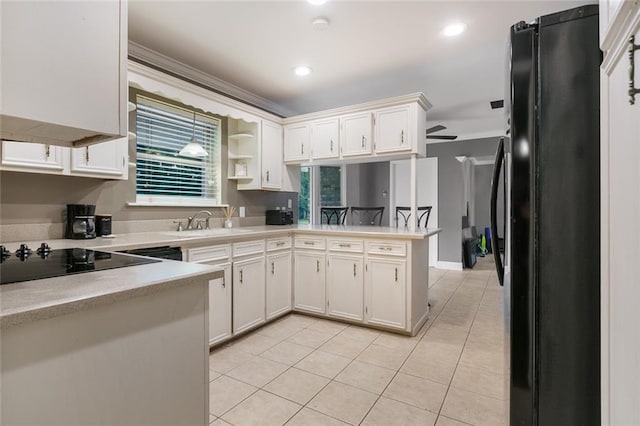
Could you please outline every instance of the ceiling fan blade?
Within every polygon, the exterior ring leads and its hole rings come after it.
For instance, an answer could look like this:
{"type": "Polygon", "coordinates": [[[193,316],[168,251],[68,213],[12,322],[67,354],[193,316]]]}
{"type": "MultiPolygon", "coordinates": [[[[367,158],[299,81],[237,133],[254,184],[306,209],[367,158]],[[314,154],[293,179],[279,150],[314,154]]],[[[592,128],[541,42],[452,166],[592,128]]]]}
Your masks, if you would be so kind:
{"type": "Polygon", "coordinates": [[[428,139],[447,140],[453,140],[457,139],[458,136],[448,135],[429,135],[425,137],[428,139]]]}
{"type": "Polygon", "coordinates": [[[426,130],[426,134],[428,134],[440,131],[446,129],[446,127],[442,125],[436,125],[426,130]]]}

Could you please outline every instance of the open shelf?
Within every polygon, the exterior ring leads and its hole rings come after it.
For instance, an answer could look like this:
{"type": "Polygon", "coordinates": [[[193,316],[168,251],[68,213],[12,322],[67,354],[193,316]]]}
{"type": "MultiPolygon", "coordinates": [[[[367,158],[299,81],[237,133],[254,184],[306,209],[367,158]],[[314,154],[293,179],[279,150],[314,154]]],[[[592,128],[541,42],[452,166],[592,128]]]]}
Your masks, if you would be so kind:
{"type": "Polygon", "coordinates": [[[252,159],[254,158],[253,155],[235,154],[228,153],[228,159],[231,160],[241,160],[252,159]]]}
{"type": "Polygon", "coordinates": [[[229,139],[236,140],[249,139],[254,137],[254,135],[250,133],[236,133],[228,136],[229,139]]]}

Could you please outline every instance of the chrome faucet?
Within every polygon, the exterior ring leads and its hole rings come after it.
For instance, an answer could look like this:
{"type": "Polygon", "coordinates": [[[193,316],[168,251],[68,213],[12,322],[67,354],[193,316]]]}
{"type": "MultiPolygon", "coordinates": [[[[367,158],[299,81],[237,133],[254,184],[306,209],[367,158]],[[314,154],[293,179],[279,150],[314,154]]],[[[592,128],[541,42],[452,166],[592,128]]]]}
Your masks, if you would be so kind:
{"type": "MultiPolygon", "coordinates": [[[[199,211],[193,215],[188,217],[188,219],[186,229],[190,230],[194,229],[193,225],[195,220],[199,214],[203,213],[207,215],[205,222],[205,227],[204,229],[210,229],[210,218],[212,217],[212,213],[210,211],[204,210],[200,210],[202,211],[199,211]]],[[[195,229],[203,229],[202,226],[202,222],[198,221],[196,226],[198,227],[195,229]]]]}

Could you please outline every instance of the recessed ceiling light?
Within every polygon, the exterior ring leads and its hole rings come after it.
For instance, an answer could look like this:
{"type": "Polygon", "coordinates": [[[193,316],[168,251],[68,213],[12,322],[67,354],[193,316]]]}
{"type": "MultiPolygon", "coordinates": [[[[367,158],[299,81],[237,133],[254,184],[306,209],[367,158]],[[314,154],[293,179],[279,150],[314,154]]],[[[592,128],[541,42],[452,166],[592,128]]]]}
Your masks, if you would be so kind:
{"type": "Polygon", "coordinates": [[[307,0],[310,4],[315,5],[321,5],[325,3],[326,3],[327,0],[307,0]]]}
{"type": "Polygon", "coordinates": [[[294,73],[298,76],[307,76],[311,73],[312,69],[307,66],[298,66],[294,68],[294,73]]]}
{"type": "Polygon", "coordinates": [[[463,23],[457,22],[458,23],[453,23],[449,25],[444,28],[443,33],[446,36],[451,37],[456,36],[460,34],[465,31],[466,27],[467,26],[463,23]]]}
{"type": "Polygon", "coordinates": [[[321,17],[314,19],[312,22],[312,27],[313,29],[318,31],[322,31],[326,30],[329,26],[329,22],[328,18],[321,17]]]}

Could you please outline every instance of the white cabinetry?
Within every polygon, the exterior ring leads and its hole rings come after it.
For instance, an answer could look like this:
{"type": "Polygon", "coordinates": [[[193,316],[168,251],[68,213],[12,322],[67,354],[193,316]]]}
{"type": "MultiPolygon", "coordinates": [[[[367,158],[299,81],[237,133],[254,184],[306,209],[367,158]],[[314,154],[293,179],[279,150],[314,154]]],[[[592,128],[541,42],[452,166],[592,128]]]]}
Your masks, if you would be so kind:
{"type": "Polygon", "coordinates": [[[402,106],[377,111],[376,116],[375,151],[378,153],[411,150],[412,144],[409,126],[410,118],[410,106],[402,106]]]}
{"type": "Polygon", "coordinates": [[[368,259],[366,290],[367,295],[366,310],[366,322],[372,324],[401,329],[406,329],[406,263],[404,259],[400,259],[377,257],[373,257],[368,259]]]}
{"type": "Polygon", "coordinates": [[[267,255],[266,260],[266,319],[269,320],[292,310],[292,266],[291,243],[291,235],[283,237],[270,238],[266,242],[267,255]]]}
{"type": "Polygon", "coordinates": [[[69,148],[37,143],[26,143],[6,141],[2,141],[2,159],[1,170],[19,171],[35,173],[58,174],[124,180],[128,178],[127,156],[128,142],[127,137],[112,141],[104,142],[80,148],[69,148]]]}
{"type": "Polygon", "coordinates": [[[342,118],[341,152],[343,156],[365,155],[371,153],[373,146],[372,135],[373,123],[372,116],[373,114],[369,112],[361,113],[344,116],[342,118]]]}
{"type": "Polygon", "coordinates": [[[233,262],[233,333],[237,334],[254,327],[265,322],[265,255],[261,256],[233,262]]]}
{"type": "Polygon", "coordinates": [[[313,159],[336,158],[339,156],[339,118],[333,118],[331,119],[312,122],[310,126],[312,151],[311,151],[313,159]]]}
{"type": "Polygon", "coordinates": [[[127,135],[127,3],[118,1],[94,2],[41,2],[17,1],[0,3],[2,49],[1,54],[2,71],[0,87],[2,86],[0,130],[3,139],[66,145],[92,143],[127,135]]]}
{"type": "Polygon", "coordinates": [[[105,142],[84,147],[71,149],[71,165],[70,174],[75,175],[83,175],[127,180],[128,176],[127,158],[128,142],[128,138],[122,138],[114,141],[105,142]]]}
{"type": "Polygon", "coordinates": [[[282,185],[283,159],[283,130],[281,125],[268,121],[262,120],[261,144],[262,158],[262,188],[267,189],[281,189],[282,185]]]}
{"type": "Polygon", "coordinates": [[[325,261],[325,253],[321,251],[304,250],[295,252],[294,270],[295,294],[294,298],[295,302],[295,308],[300,310],[323,314],[325,313],[326,296],[325,281],[326,270],[325,261]]]}
{"type": "Polygon", "coordinates": [[[208,263],[219,267],[224,270],[224,277],[220,279],[209,281],[209,344],[214,345],[232,336],[232,326],[231,322],[232,316],[232,270],[230,261],[222,263],[208,263]]]}
{"type": "Polygon", "coordinates": [[[67,170],[68,148],[42,144],[20,142],[2,141],[2,149],[1,170],[21,171],[51,174],[64,174],[67,170]]]}
{"type": "MultiPolygon", "coordinates": [[[[638,328],[640,313],[637,308],[637,301],[640,297],[640,289],[638,285],[640,250],[638,239],[640,235],[640,111],[640,94],[635,95],[635,104],[630,104],[629,39],[635,34],[635,44],[640,44],[640,3],[629,1],[609,1],[601,2],[601,19],[602,48],[605,52],[601,77],[601,233],[602,255],[601,272],[602,369],[602,425],[640,425],[640,411],[638,403],[640,392],[640,335],[638,328]]],[[[634,84],[636,88],[640,87],[640,50],[636,50],[634,84]]]]}
{"type": "Polygon", "coordinates": [[[353,255],[337,254],[331,253],[328,257],[327,290],[328,294],[328,315],[335,317],[359,321],[363,321],[363,306],[364,264],[362,255],[353,255]]]}
{"type": "Polygon", "coordinates": [[[310,135],[309,124],[303,123],[284,127],[284,162],[290,162],[295,161],[299,162],[309,159],[310,148],[309,139],[310,135]]]}

